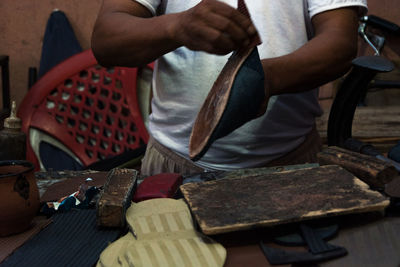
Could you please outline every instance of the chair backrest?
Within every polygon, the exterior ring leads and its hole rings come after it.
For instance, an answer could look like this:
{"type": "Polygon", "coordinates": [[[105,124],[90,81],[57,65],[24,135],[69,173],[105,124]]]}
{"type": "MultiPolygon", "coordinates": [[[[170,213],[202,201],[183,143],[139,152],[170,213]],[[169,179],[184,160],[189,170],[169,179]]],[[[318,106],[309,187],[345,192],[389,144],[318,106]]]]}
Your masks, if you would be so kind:
{"type": "Polygon", "coordinates": [[[30,139],[30,129],[36,129],[56,139],[73,153],[81,162],[85,166],[108,157],[120,154],[127,150],[134,149],[148,142],[148,134],[142,119],[136,93],[138,69],[121,67],[105,68],[98,65],[91,50],[87,50],[64,61],[53,68],[35,83],[24,98],[18,110],[18,116],[22,119],[23,125],[22,129],[27,135],[27,159],[34,162],[38,170],[40,165],[37,156],[31,147],[35,141],[30,139]]]}

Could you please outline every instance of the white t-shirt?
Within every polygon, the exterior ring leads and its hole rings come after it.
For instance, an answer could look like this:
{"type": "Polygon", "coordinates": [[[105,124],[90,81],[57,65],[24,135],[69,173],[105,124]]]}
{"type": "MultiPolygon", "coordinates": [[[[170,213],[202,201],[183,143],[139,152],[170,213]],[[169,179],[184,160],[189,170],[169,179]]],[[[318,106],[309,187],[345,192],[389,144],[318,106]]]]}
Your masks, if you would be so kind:
{"type": "MultiPolygon", "coordinates": [[[[269,101],[267,112],[261,117],[247,123],[230,134],[214,142],[206,153],[196,164],[207,169],[215,169],[228,170],[261,166],[272,160],[280,157],[293,150],[304,141],[306,135],[311,129],[315,122],[315,117],[321,115],[321,111],[318,101],[317,88],[303,93],[274,96],[269,101]]],[[[196,52],[183,47],[165,55],[156,61],[153,82],[154,94],[152,102],[152,113],[149,119],[149,130],[152,136],[162,144],[184,157],[188,158],[188,147],[190,134],[197,114],[217,77],[230,56],[217,56],[202,52],[196,52]]],[[[280,56],[291,53],[307,42],[307,33],[306,20],[321,12],[347,6],[360,6],[361,12],[365,12],[367,5],[366,0],[308,0],[309,18],[305,18],[303,1],[297,0],[248,0],[246,3],[253,21],[260,35],[263,42],[258,48],[261,59],[280,56]]],[[[186,10],[198,4],[201,0],[135,0],[145,6],[155,15],[174,13],[186,10]]],[[[227,4],[236,7],[238,0],[223,0],[227,4]]]]}

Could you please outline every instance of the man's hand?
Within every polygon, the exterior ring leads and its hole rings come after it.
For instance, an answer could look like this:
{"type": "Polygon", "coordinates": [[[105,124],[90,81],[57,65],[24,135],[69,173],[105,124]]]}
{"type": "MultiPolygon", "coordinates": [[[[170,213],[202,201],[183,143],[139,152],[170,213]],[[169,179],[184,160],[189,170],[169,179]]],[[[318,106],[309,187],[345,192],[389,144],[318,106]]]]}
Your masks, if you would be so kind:
{"type": "Polygon", "coordinates": [[[204,0],[194,7],[183,12],[157,16],[153,16],[147,8],[133,0],[104,0],[99,13],[92,36],[92,49],[98,61],[105,66],[111,65],[128,66],[139,66],[153,61],[159,57],[182,46],[198,51],[203,51],[214,54],[227,54],[256,40],[258,36],[255,28],[250,19],[243,15],[239,11],[225,3],[215,0],[204,0]]]}
{"type": "Polygon", "coordinates": [[[178,15],[172,35],[172,39],[178,41],[180,45],[185,46],[192,50],[209,52],[215,54],[227,54],[241,47],[246,46],[257,36],[256,30],[250,19],[245,16],[233,7],[219,1],[213,0],[203,0],[196,6],[178,15]]]}

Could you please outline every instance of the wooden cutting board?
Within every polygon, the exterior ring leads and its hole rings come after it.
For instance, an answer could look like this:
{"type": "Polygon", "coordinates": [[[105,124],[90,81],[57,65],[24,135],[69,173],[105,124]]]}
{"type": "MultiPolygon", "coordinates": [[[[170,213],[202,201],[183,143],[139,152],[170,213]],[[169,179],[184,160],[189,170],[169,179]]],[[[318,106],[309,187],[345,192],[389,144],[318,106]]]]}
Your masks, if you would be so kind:
{"type": "Polygon", "coordinates": [[[189,183],[179,187],[203,233],[211,235],[248,229],[256,227],[269,226],[329,216],[382,210],[389,205],[389,200],[378,192],[370,190],[368,186],[352,174],[339,166],[333,165],[274,173],[242,178],[226,179],[201,183],[189,183]]]}

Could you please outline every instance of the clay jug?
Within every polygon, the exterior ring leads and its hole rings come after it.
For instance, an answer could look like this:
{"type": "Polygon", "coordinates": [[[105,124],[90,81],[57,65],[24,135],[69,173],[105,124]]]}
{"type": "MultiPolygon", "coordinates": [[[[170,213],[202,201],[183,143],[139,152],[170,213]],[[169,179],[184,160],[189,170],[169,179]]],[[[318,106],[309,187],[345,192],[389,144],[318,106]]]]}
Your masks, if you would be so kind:
{"type": "Polygon", "coordinates": [[[34,167],[32,163],[28,161],[18,160],[9,160],[7,161],[0,161],[0,236],[5,236],[22,232],[30,228],[33,219],[39,208],[39,196],[38,189],[34,175],[34,167]]]}

